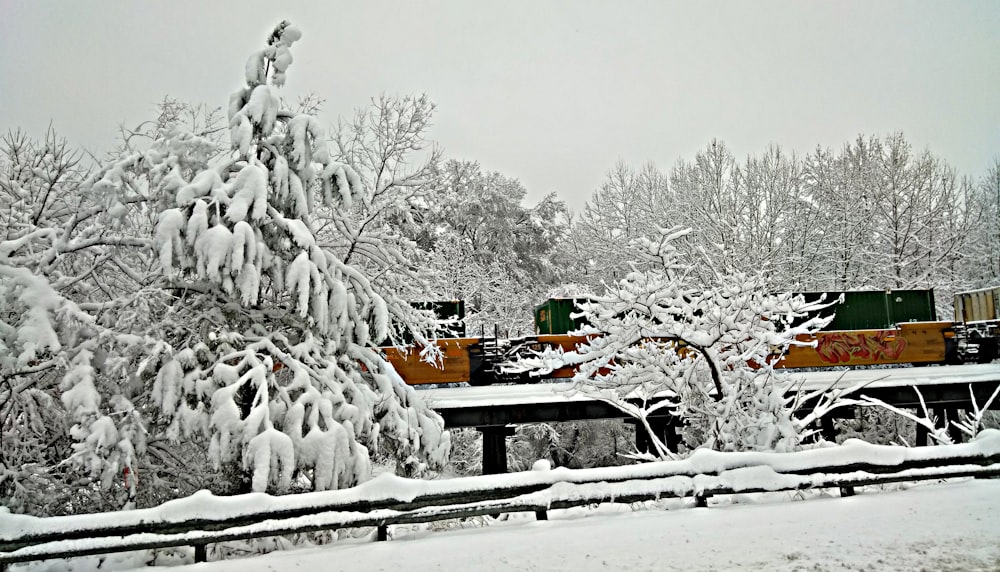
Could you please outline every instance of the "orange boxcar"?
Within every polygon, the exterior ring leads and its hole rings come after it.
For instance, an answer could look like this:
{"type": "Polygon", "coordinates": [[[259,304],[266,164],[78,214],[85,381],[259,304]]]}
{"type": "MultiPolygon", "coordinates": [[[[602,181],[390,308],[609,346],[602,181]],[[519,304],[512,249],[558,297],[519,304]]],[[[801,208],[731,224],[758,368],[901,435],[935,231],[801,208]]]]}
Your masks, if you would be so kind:
{"type": "Polygon", "coordinates": [[[400,350],[394,347],[382,348],[387,359],[406,382],[410,385],[470,382],[473,374],[481,367],[482,345],[482,338],[450,338],[437,340],[437,344],[441,348],[443,356],[441,367],[422,361],[420,354],[420,348],[411,346],[400,350]]]}
{"type": "Polygon", "coordinates": [[[842,365],[857,366],[861,365],[890,364],[943,363],[946,358],[946,340],[953,336],[952,322],[911,322],[899,324],[895,329],[836,331],[817,332],[814,336],[799,336],[800,341],[815,341],[815,346],[792,346],[776,366],[784,368],[824,367],[842,365]]]}

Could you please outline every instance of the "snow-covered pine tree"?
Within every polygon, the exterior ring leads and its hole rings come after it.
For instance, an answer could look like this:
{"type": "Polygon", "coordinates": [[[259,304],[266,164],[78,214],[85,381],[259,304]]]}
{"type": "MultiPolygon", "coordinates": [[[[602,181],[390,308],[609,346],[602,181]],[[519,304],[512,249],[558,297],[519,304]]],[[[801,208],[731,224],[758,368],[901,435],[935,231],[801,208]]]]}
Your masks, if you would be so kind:
{"type": "Polygon", "coordinates": [[[675,456],[651,427],[649,416],[666,411],[684,420],[683,437],[688,448],[706,447],[718,450],[786,450],[794,448],[810,433],[809,424],[842,402],[825,400],[806,414],[792,415],[806,396],[795,391],[798,382],[787,372],[773,369],[774,356],[795,342],[795,336],[816,331],[829,320],[807,317],[807,312],[823,307],[790,294],[769,295],[763,278],[713,268],[714,283],[701,284],[692,279],[692,264],[686,264],[675,242],[690,231],[676,227],[662,232],[656,240],[639,239],[638,250],[644,257],[625,278],[609,286],[607,293],[579,306],[588,324],[583,331],[592,337],[575,352],[547,351],[517,366],[542,372],[576,363],[580,370],[573,380],[575,390],[610,403],[638,421],[652,437],[655,457],[670,458],[675,456]]]}
{"type": "MultiPolygon", "coordinates": [[[[251,56],[246,67],[246,86],[232,95],[229,107],[232,154],[223,161],[185,169],[187,141],[167,136],[153,147],[162,154],[155,165],[160,212],[154,241],[161,267],[177,293],[174,322],[185,336],[157,347],[142,364],[140,372],[156,377],[152,392],[163,414],[173,418],[173,436],[198,430],[211,432],[210,456],[216,464],[241,460],[243,469],[252,475],[252,490],[287,489],[294,474],[310,477],[313,489],[345,487],[369,477],[369,449],[383,439],[410,470],[444,463],[450,442],[440,417],[422,403],[376,350],[390,335],[390,309],[406,306],[390,292],[378,292],[364,272],[318,244],[310,213],[319,205],[349,217],[354,202],[371,200],[353,169],[330,158],[325,133],[316,117],[281,110],[276,88],[282,85],[292,59],[289,48],[300,36],[298,29],[283,22],[272,32],[267,47],[251,56]]],[[[391,244],[372,242],[366,248],[390,250],[384,259],[392,261],[391,244]]],[[[426,341],[418,328],[416,339],[426,341]]]]}
{"type": "MultiPolygon", "coordinates": [[[[208,457],[222,470],[232,470],[236,487],[205,481],[194,485],[218,490],[284,490],[291,486],[323,489],[347,486],[369,477],[369,450],[381,443],[409,474],[445,462],[450,442],[439,416],[424,405],[380,356],[376,346],[396,329],[405,328],[420,342],[432,328],[431,316],[393,310],[410,307],[383,283],[376,284],[365,271],[318,244],[310,212],[320,205],[334,218],[354,216],[349,206],[370,194],[351,169],[330,159],[318,120],[281,109],[276,93],[291,62],[290,47],[300,33],[283,22],[246,66],[246,86],[233,95],[229,111],[232,151],[221,153],[211,134],[185,132],[176,121],[167,121],[153,143],[84,175],[69,177],[71,161],[50,165],[59,155],[40,151],[25,159],[9,148],[0,178],[0,215],[10,222],[0,244],[0,412],[5,436],[46,446],[21,448],[23,457],[2,456],[0,491],[8,507],[52,514],[108,505],[86,501],[97,491],[126,488],[133,499],[137,488],[177,491],[178,472],[206,474],[193,464],[208,457]],[[67,491],[54,507],[42,508],[30,491],[67,491]],[[83,493],[69,492],[78,484],[71,466],[93,476],[83,493]],[[167,461],[179,464],[171,475],[161,474],[157,467],[167,461]],[[47,432],[71,437],[64,447],[47,432]]],[[[385,251],[384,261],[400,260],[389,239],[366,241],[366,248],[385,251]]]]}

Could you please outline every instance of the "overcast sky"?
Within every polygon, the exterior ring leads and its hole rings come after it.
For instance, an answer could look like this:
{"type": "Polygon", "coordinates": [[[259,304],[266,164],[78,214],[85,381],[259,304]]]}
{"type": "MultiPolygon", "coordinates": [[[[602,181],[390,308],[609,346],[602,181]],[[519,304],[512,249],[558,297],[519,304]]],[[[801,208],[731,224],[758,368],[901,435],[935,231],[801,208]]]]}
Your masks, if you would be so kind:
{"type": "Polygon", "coordinates": [[[107,150],[120,122],[132,125],[149,118],[162,96],[222,106],[242,81],[244,62],[281,18],[290,20],[303,31],[284,93],[289,100],[312,91],[326,99],[326,123],[361,106],[378,94],[426,93],[439,106],[430,136],[451,157],[478,160],[484,167],[521,180],[533,199],[554,191],[577,211],[619,158],[636,165],[652,160],[664,171],[681,158],[690,159],[714,137],[727,143],[740,157],[763,150],[771,142],[803,154],[819,146],[836,148],[859,135],[902,131],[918,150],[929,149],[965,174],[978,178],[1000,154],[1000,1],[962,2],[753,2],[415,1],[264,2],[0,0],[0,131],[20,127],[39,137],[50,123],[69,140],[97,152],[107,150]]]}

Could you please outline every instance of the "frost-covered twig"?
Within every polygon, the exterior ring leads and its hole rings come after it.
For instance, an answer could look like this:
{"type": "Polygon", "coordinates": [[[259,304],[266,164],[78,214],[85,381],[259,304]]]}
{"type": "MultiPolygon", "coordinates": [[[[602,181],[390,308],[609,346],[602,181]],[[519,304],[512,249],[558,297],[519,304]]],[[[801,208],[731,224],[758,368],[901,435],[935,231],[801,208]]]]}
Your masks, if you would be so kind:
{"type": "Polygon", "coordinates": [[[947,428],[938,426],[936,419],[928,410],[926,404],[922,395],[918,388],[914,386],[920,402],[923,415],[919,416],[903,409],[894,406],[881,400],[866,395],[862,395],[859,400],[861,405],[876,406],[892,412],[898,415],[911,420],[921,427],[927,430],[928,434],[936,441],[942,444],[951,444],[953,441],[948,433],[947,428]]]}

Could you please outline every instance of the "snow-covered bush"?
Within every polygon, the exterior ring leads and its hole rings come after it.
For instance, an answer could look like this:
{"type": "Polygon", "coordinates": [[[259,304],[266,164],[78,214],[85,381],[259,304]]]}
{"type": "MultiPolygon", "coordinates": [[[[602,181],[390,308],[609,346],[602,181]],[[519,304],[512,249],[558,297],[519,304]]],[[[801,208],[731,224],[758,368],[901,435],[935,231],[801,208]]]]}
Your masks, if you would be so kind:
{"type": "Polygon", "coordinates": [[[795,391],[797,381],[789,373],[773,369],[774,359],[800,335],[816,331],[827,321],[806,316],[808,311],[822,307],[789,294],[769,295],[762,278],[714,269],[715,282],[701,285],[690,279],[691,270],[674,243],[689,231],[675,229],[662,232],[657,240],[643,239],[639,245],[643,258],[626,277],[608,287],[608,293],[580,306],[588,325],[582,331],[592,337],[575,352],[549,350],[517,366],[543,372],[573,363],[580,367],[573,380],[575,390],[609,402],[636,419],[652,437],[656,455],[666,458],[673,455],[649,424],[650,415],[668,411],[684,420],[683,437],[688,448],[705,447],[721,450],[793,450],[810,432],[809,425],[836,404],[824,400],[809,413],[795,412],[807,397],[795,391]]]}
{"type": "Polygon", "coordinates": [[[529,470],[538,460],[544,460],[553,466],[577,469],[582,468],[614,466],[633,462],[628,457],[634,450],[635,436],[629,425],[617,419],[578,421],[520,425],[510,440],[508,451],[508,467],[512,470],[529,470]]]}
{"type": "MultiPolygon", "coordinates": [[[[352,485],[369,477],[369,450],[382,444],[410,474],[444,463],[450,442],[440,417],[427,408],[381,356],[376,346],[401,338],[402,328],[420,342],[431,329],[430,317],[414,310],[384,281],[370,280],[369,273],[410,273],[389,237],[365,238],[363,248],[380,256],[386,267],[357,266],[319,238],[312,212],[323,210],[326,236],[355,227],[355,203],[370,201],[371,192],[349,166],[332,160],[318,119],[284,110],[277,94],[292,61],[290,49],[301,33],[283,22],[246,65],[245,85],[232,96],[229,107],[231,150],[221,152],[213,138],[181,129],[177,122],[167,121],[152,143],[105,165],[67,189],[52,187],[53,201],[14,178],[21,170],[5,168],[3,217],[16,221],[0,239],[0,290],[4,311],[0,318],[0,403],[5,435],[25,435],[46,416],[31,413],[41,408],[58,411],[73,447],[50,458],[35,457],[35,466],[79,467],[98,488],[126,487],[133,499],[137,488],[158,486],[177,491],[176,479],[207,471],[206,462],[233,479],[215,490],[286,490],[297,487],[325,489],[352,485]],[[172,477],[158,470],[167,461],[176,463],[172,477]],[[145,459],[155,447],[157,459],[145,459]]],[[[2,487],[15,479],[5,455],[2,487]]],[[[78,512],[76,504],[54,512],[78,512]]],[[[7,498],[17,486],[0,489],[7,498]]]]}

